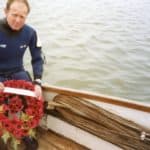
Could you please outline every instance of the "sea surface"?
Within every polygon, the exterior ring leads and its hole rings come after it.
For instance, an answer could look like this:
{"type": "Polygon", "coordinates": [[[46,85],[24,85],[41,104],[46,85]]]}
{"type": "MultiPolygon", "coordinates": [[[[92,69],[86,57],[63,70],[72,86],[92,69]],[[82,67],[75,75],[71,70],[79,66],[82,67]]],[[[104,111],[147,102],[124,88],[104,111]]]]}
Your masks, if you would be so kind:
{"type": "MultiPolygon", "coordinates": [[[[137,101],[150,102],[150,0],[44,0],[40,1],[34,0],[30,0],[31,7],[31,11],[26,22],[37,30],[43,46],[43,52],[46,57],[46,62],[44,69],[43,82],[48,84],[57,86],[89,91],[93,92],[130,99],[137,101]]],[[[28,52],[25,57],[25,65],[32,73],[29,58],[28,60],[29,54],[28,52]]],[[[0,0],[0,17],[4,16],[3,9],[6,0],[0,0]]]]}

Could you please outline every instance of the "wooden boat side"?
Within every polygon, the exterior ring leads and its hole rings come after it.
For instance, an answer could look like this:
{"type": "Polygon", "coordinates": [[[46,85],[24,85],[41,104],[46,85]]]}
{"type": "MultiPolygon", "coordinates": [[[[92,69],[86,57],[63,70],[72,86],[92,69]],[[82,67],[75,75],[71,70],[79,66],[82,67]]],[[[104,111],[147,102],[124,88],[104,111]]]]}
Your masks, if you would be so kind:
{"type": "MultiPolygon", "coordinates": [[[[140,116],[144,118],[144,122],[141,118],[137,120],[142,124],[140,125],[145,125],[149,128],[150,119],[149,119],[147,123],[147,118],[149,118],[150,114],[149,115],[150,109],[150,105],[137,102],[131,101],[124,99],[113,97],[102,95],[87,92],[69,89],[51,86],[43,86],[43,90],[46,100],[50,101],[54,101],[53,100],[56,95],[62,94],[65,95],[69,97],[70,96],[84,98],[87,102],[87,100],[97,104],[109,110],[116,111],[116,114],[121,114],[124,118],[124,115],[129,114],[129,116],[127,116],[127,119],[135,121],[134,120],[135,114],[137,114],[137,116],[142,115],[140,116]],[[124,112],[122,114],[122,108],[124,112]],[[132,116],[130,119],[130,115],[132,116]]],[[[119,150],[121,149],[119,147],[107,142],[100,139],[101,138],[96,137],[91,134],[80,130],[80,128],[72,126],[70,123],[67,123],[54,116],[48,116],[48,125],[52,130],[61,134],[83,145],[87,145],[90,149],[99,149],[100,145],[104,145],[100,148],[106,149],[119,150]],[[80,138],[78,137],[81,137],[81,141],[79,140],[80,138]],[[92,145],[96,145],[96,147],[94,146],[92,145]]]]}
{"type": "Polygon", "coordinates": [[[74,96],[81,97],[89,99],[100,102],[102,102],[106,103],[120,106],[129,108],[138,110],[146,112],[148,112],[149,114],[150,110],[150,104],[146,103],[142,103],[131,100],[129,100],[117,97],[103,95],[101,94],[97,94],[89,92],[81,91],[72,89],[62,88],[54,86],[49,86],[43,85],[43,90],[46,92],[52,92],[62,94],[74,96]]]}

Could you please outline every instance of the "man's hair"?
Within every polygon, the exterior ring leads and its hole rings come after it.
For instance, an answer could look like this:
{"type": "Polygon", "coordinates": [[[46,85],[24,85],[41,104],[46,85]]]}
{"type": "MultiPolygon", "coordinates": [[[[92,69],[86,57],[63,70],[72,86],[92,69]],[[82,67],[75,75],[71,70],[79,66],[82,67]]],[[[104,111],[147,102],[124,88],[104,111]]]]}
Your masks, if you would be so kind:
{"type": "Polygon", "coordinates": [[[28,2],[28,0],[7,0],[6,7],[6,8],[8,11],[12,3],[16,1],[21,2],[22,2],[26,5],[28,9],[28,14],[30,11],[30,6],[28,2]]]}

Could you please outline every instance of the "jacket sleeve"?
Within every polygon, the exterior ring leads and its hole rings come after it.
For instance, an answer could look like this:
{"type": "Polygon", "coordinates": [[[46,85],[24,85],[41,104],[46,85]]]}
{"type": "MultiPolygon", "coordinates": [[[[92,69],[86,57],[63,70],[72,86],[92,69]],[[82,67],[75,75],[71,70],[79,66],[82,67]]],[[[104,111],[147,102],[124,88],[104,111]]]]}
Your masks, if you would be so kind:
{"type": "Polygon", "coordinates": [[[36,31],[34,31],[31,37],[30,44],[29,42],[29,47],[31,55],[31,60],[32,58],[31,62],[33,71],[33,75],[34,79],[40,79],[42,78],[43,70],[43,63],[44,61],[42,57],[42,48],[41,43],[37,35],[36,31]]]}

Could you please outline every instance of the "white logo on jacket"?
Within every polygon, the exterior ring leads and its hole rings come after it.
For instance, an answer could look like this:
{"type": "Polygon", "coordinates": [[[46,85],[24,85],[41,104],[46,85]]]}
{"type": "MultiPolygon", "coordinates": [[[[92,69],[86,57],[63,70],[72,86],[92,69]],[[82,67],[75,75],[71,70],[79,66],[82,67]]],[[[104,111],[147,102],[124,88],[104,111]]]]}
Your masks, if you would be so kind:
{"type": "Polygon", "coordinates": [[[37,41],[36,45],[37,47],[41,47],[42,45],[41,41],[38,35],[37,36],[37,41]]]}
{"type": "Polygon", "coordinates": [[[8,46],[5,44],[0,44],[0,48],[6,48],[8,46]]]}

